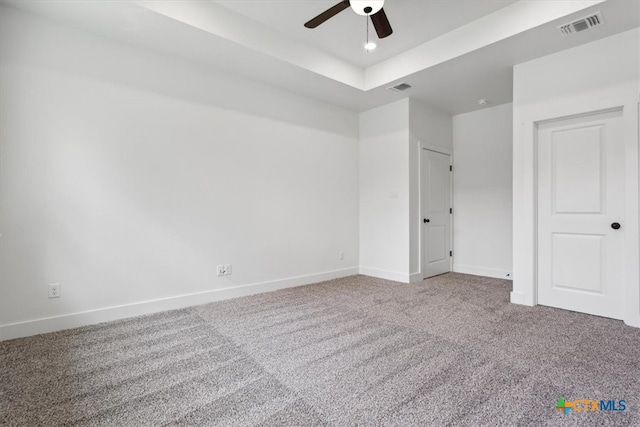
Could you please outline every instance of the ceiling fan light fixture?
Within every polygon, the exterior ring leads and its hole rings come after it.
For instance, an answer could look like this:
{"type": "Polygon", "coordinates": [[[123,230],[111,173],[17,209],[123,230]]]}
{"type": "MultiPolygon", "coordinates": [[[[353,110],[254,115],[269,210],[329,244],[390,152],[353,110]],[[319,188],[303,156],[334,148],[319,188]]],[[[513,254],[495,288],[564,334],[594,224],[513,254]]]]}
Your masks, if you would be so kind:
{"type": "Polygon", "coordinates": [[[353,11],[359,15],[368,16],[372,15],[380,11],[384,4],[384,0],[351,0],[350,5],[353,11]]]}
{"type": "Polygon", "coordinates": [[[375,42],[369,41],[364,44],[364,49],[368,52],[373,51],[375,48],[376,50],[377,45],[375,42]]]}

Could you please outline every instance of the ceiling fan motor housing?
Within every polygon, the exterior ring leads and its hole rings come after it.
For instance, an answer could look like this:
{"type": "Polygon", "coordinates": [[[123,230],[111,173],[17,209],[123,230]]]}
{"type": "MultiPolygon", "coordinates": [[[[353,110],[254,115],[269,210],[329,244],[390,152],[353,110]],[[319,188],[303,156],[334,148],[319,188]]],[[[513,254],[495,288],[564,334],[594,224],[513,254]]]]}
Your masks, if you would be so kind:
{"type": "Polygon", "coordinates": [[[350,0],[350,5],[353,11],[360,15],[367,16],[374,14],[381,10],[384,4],[384,0],[350,0]]]}

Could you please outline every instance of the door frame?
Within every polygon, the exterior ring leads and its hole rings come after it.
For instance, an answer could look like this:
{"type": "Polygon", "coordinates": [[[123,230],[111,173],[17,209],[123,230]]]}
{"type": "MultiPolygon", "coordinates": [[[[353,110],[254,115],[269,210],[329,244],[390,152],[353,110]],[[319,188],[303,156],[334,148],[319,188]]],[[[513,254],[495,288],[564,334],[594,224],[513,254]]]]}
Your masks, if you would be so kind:
{"type": "MultiPolygon", "coordinates": [[[[534,249],[535,263],[535,286],[533,290],[535,305],[539,305],[539,277],[539,264],[538,266],[540,252],[539,248],[540,230],[540,222],[538,201],[540,196],[539,191],[540,166],[539,162],[540,154],[540,149],[539,132],[541,126],[574,119],[579,119],[599,116],[611,113],[619,112],[622,120],[624,117],[624,111],[623,106],[619,106],[600,110],[577,114],[538,121],[534,123],[534,159],[535,163],[534,174],[534,219],[535,245],[534,249]]],[[[626,254],[626,250],[628,245],[628,239],[625,233],[624,238],[624,242],[623,254],[626,254]]],[[[627,195],[626,190],[623,196],[626,204],[627,195]]],[[[624,134],[624,121],[623,119],[622,132],[624,134]]],[[[627,149],[626,144],[624,146],[625,154],[627,149]]],[[[627,290],[622,286],[623,292],[627,290]]],[[[626,216],[624,222],[627,223],[626,216]]],[[[627,177],[625,173],[625,182],[627,177]]],[[[623,313],[620,319],[625,315],[623,313]]],[[[627,135],[623,135],[626,139],[627,135]]],[[[625,171],[627,166],[625,163],[625,171]]],[[[625,232],[627,228],[625,225],[625,232]]]]}
{"type": "MultiPolygon", "coordinates": [[[[418,187],[419,195],[419,240],[420,280],[424,280],[425,269],[424,262],[424,228],[422,225],[422,219],[424,219],[422,190],[425,176],[425,172],[422,167],[422,162],[424,154],[424,150],[427,150],[449,156],[451,166],[453,166],[453,150],[448,148],[420,141],[419,142],[420,151],[419,162],[419,183],[418,187]]],[[[450,250],[453,251],[453,214],[449,214],[449,230],[450,250]]],[[[451,208],[453,208],[453,196],[454,190],[453,173],[450,173],[450,200],[451,208]]],[[[450,272],[453,271],[453,256],[450,256],[449,263],[450,272]]]]}
{"type": "Polygon", "coordinates": [[[538,288],[538,208],[537,204],[538,188],[538,151],[537,130],[540,125],[554,121],[586,116],[614,110],[622,110],[624,144],[625,152],[625,177],[624,206],[626,229],[624,240],[625,268],[623,285],[625,305],[621,316],[626,324],[640,327],[640,237],[639,231],[640,219],[639,211],[640,189],[639,184],[640,146],[640,104],[635,96],[628,97],[613,97],[596,101],[580,100],[557,100],[531,106],[514,115],[514,170],[521,168],[524,172],[518,175],[514,174],[513,188],[514,204],[514,281],[510,299],[512,303],[534,306],[538,304],[537,292],[538,288]]]}

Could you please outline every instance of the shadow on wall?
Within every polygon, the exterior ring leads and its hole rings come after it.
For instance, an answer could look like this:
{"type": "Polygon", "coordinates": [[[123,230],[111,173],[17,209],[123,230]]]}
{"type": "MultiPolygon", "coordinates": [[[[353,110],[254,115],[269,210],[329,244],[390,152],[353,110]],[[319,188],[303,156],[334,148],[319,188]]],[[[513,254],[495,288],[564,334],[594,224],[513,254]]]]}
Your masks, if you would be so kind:
{"type": "MultiPolygon", "coordinates": [[[[106,38],[59,26],[35,16],[3,6],[0,18],[0,51],[3,57],[70,75],[103,81],[109,84],[142,90],[183,101],[227,109],[325,131],[329,129],[335,134],[350,137],[357,137],[357,115],[352,111],[329,105],[257,82],[221,72],[206,64],[186,60],[177,56],[162,54],[106,38]]],[[[180,23],[166,20],[162,26],[180,26],[180,23]]],[[[206,43],[204,37],[201,42],[206,43]]]]}

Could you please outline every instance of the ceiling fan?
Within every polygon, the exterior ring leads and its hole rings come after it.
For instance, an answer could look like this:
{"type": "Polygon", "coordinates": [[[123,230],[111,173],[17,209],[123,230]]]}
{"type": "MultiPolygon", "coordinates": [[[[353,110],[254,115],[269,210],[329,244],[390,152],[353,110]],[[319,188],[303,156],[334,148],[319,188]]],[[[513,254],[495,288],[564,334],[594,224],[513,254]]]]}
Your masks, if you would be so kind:
{"type": "Polygon", "coordinates": [[[377,34],[381,39],[391,35],[393,31],[386,15],[383,9],[384,0],[343,0],[337,4],[305,23],[304,26],[308,28],[315,28],[349,7],[357,14],[370,17],[377,34]]]}

